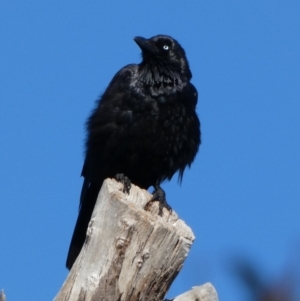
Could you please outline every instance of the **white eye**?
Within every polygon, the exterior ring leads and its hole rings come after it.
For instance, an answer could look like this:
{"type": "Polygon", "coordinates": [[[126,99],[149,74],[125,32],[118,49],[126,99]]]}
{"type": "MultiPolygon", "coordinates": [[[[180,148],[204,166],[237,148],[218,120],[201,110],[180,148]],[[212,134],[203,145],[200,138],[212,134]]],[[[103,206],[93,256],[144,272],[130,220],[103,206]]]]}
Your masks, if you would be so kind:
{"type": "Polygon", "coordinates": [[[163,48],[165,50],[169,50],[169,46],[168,45],[164,45],[163,48]]]}

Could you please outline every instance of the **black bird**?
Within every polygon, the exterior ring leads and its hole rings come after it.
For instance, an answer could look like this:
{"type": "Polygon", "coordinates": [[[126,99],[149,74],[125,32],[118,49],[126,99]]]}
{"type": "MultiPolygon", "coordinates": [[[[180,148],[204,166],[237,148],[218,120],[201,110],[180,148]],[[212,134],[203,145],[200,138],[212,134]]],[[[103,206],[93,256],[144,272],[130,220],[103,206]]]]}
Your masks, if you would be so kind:
{"type": "Polygon", "coordinates": [[[86,232],[99,191],[104,180],[109,177],[113,177],[124,183],[124,191],[129,191],[131,182],[146,190],[153,185],[155,189],[153,199],[161,201],[162,205],[171,208],[166,204],[164,192],[159,185],[166,179],[170,180],[175,173],[179,171],[179,181],[181,182],[185,168],[191,165],[197,153],[200,143],[200,123],[195,111],[197,102],[197,90],[190,82],[192,76],[184,50],[177,41],[169,36],[160,35],[147,39],[138,36],[134,40],[142,50],[142,62],[138,64],[131,64],[124,67],[115,75],[97,104],[87,122],[86,156],[82,171],[84,179],[81,195],[79,213],[69,250],[66,266],[70,270],[85,241],[86,232]]]}

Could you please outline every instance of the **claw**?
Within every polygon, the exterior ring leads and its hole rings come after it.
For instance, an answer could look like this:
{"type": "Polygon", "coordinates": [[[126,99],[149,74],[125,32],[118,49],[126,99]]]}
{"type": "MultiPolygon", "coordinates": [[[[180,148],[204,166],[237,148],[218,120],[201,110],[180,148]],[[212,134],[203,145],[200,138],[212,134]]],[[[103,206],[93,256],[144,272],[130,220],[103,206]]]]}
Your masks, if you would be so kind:
{"type": "Polygon", "coordinates": [[[150,204],[156,201],[160,202],[159,203],[159,215],[162,216],[163,210],[163,208],[166,208],[170,213],[170,214],[172,213],[172,209],[167,202],[166,197],[166,195],[163,189],[158,185],[159,184],[155,185],[155,189],[153,193],[153,195],[150,201],[146,204],[145,209],[147,209],[150,204]]]}
{"type": "Polygon", "coordinates": [[[119,173],[121,174],[116,174],[115,178],[117,181],[122,183],[123,185],[123,193],[129,194],[131,187],[131,183],[130,179],[123,174],[119,173]]]}

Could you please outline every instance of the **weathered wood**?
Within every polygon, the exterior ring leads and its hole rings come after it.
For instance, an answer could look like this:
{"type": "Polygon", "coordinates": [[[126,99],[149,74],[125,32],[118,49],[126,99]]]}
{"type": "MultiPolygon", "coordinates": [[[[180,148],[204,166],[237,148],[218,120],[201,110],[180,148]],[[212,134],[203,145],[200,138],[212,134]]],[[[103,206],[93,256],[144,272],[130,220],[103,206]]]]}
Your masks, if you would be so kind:
{"type": "Polygon", "coordinates": [[[194,240],[194,235],[190,228],[174,213],[164,209],[162,217],[158,215],[158,204],[156,203],[150,206],[149,211],[145,211],[144,207],[152,197],[148,192],[132,185],[129,196],[122,192],[123,185],[113,180],[107,179],[102,186],[87,232],[87,238],[83,248],[60,291],[54,300],[59,301],[65,300],[74,301],[94,301],[98,300],[105,301],[149,301],[162,300],[168,289],[180,270],[194,240]]]}
{"type": "Polygon", "coordinates": [[[207,283],[205,284],[200,286],[194,287],[189,291],[176,297],[173,301],[218,301],[218,298],[217,293],[214,287],[213,287],[211,283],[207,283]]]}

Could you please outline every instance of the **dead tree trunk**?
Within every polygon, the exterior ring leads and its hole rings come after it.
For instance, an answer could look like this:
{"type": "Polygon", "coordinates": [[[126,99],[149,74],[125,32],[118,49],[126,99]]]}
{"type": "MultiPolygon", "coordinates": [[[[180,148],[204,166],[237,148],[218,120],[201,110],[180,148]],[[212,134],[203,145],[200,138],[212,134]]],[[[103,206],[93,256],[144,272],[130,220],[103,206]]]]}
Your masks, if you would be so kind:
{"type": "MultiPolygon", "coordinates": [[[[108,178],[102,186],[87,232],[87,237],[81,252],[61,289],[54,300],[59,301],[94,301],[98,300],[105,301],[159,301],[163,299],[172,282],[180,271],[194,239],[194,235],[190,228],[174,213],[170,214],[165,208],[162,216],[158,216],[158,204],[154,202],[146,212],[143,208],[152,197],[149,193],[133,185],[128,196],[122,192],[122,184],[108,178]]],[[[188,300],[194,300],[217,301],[216,290],[208,283],[174,299],[179,301],[188,300]]]]}

